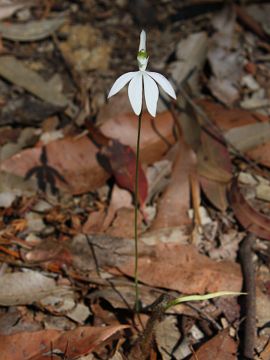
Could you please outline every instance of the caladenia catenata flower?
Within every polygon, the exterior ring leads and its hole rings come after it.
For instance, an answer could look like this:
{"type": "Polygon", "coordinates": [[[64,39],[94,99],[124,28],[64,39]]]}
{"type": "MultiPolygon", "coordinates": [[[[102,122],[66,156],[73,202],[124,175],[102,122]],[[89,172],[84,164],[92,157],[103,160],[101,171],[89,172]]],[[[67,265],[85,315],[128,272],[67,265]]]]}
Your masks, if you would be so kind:
{"type": "Polygon", "coordinates": [[[125,85],[129,83],[128,88],[128,94],[131,105],[136,115],[140,114],[142,110],[143,94],[144,92],[145,101],[148,112],[154,117],[156,116],[157,105],[159,94],[158,84],[163,90],[174,99],[176,99],[175,91],[170,83],[161,73],[146,71],[149,58],[146,49],[146,34],[143,29],[140,36],[140,41],[139,50],[137,56],[139,71],[125,73],[118,78],[113,85],[108,95],[108,98],[119,92],[125,85]]]}
{"type": "Polygon", "coordinates": [[[138,117],[138,130],[136,148],[136,167],[135,190],[135,214],[134,227],[135,249],[135,267],[134,271],[135,285],[135,309],[137,313],[139,310],[139,299],[138,276],[138,195],[138,179],[139,157],[140,138],[142,114],[143,94],[144,93],[146,107],[149,113],[154,117],[156,116],[158,98],[159,96],[159,90],[158,85],[160,85],[163,90],[174,99],[176,99],[175,91],[169,81],[162,75],[156,72],[146,71],[149,58],[146,49],[146,34],[144,30],[141,31],[140,38],[139,50],[137,54],[137,59],[139,70],[134,72],[129,72],[122,75],[115,81],[108,95],[108,98],[118,93],[125,85],[129,83],[128,88],[128,96],[133,110],[138,117]]]}

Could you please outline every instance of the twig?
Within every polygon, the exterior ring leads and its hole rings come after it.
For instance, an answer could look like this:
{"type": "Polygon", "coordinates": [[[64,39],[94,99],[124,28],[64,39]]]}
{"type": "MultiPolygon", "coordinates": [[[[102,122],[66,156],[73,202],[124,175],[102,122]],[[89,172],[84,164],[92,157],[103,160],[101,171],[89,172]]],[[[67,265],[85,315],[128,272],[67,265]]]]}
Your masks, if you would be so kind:
{"type": "Polygon", "coordinates": [[[150,317],[142,334],[141,334],[132,348],[131,352],[128,357],[128,360],[144,360],[148,359],[151,351],[152,344],[154,332],[156,325],[163,315],[169,300],[170,296],[166,294],[162,294],[150,307],[149,305],[148,309],[153,309],[150,317]]]}
{"type": "Polygon", "coordinates": [[[240,250],[240,257],[242,269],[244,277],[244,285],[247,295],[245,298],[245,302],[246,318],[244,324],[244,341],[243,352],[244,356],[248,359],[254,359],[254,353],[256,334],[256,294],[255,275],[254,266],[252,260],[252,244],[256,236],[250,233],[244,239],[241,245],[240,250]]]}
{"type": "Polygon", "coordinates": [[[200,314],[202,318],[203,318],[208,321],[219,331],[223,330],[222,329],[222,328],[214,318],[206,312],[202,310],[196,306],[190,303],[187,303],[186,305],[200,314]]]}

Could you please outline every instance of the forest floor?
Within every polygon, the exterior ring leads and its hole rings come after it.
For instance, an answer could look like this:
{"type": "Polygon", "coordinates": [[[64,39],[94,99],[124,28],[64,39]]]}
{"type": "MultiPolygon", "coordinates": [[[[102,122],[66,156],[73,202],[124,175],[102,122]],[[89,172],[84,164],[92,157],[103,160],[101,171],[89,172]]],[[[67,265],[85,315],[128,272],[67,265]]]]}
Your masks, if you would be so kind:
{"type": "Polygon", "coordinates": [[[57,1],[1,0],[0,5],[0,306],[0,360],[90,359],[131,360],[157,359],[196,360],[270,359],[270,24],[270,3],[258,1],[235,2],[194,0],[186,1],[114,0],[57,1]],[[142,28],[147,34],[148,70],[161,73],[169,79],[178,95],[176,100],[169,99],[161,90],[157,116],[153,119],[144,106],[142,118],[138,199],[140,204],[138,224],[139,240],[138,264],[140,311],[135,312],[134,263],[134,190],[138,117],[132,112],[126,88],[111,98],[107,96],[115,80],[124,73],[138,70],[136,57],[142,28]],[[242,296],[223,296],[208,300],[186,302],[167,308],[167,302],[185,295],[202,295],[221,291],[244,292],[242,296]]]}

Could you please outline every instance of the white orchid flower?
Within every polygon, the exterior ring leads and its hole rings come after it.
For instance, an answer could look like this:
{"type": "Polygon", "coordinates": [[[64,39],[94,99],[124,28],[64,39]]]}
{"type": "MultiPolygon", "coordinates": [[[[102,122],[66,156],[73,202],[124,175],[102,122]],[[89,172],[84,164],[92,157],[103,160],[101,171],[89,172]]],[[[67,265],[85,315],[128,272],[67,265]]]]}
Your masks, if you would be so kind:
{"type": "Polygon", "coordinates": [[[146,34],[143,29],[140,35],[140,41],[139,50],[137,56],[139,71],[125,73],[118,78],[113,85],[108,95],[109,98],[117,93],[129,82],[128,90],[128,94],[131,105],[136,115],[140,114],[142,110],[142,104],[143,92],[144,90],[145,101],[148,112],[154,117],[156,116],[157,105],[159,94],[159,90],[157,84],[169,95],[173,98],[176,99],[175,91],[169,81],[162,75],[156,72],[146,71],[147,64],[149,58],[146,51],[146,34]]]}

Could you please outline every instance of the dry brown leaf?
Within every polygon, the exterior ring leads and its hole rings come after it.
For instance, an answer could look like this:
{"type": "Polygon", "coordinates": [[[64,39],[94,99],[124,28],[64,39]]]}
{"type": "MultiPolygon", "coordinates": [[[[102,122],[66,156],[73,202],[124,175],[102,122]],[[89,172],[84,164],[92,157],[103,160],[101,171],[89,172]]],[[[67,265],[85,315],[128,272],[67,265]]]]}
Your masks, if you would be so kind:
{"type": "MultiPolygon", "coordinates": [[[[166,240],[166,233],[159,236],[156,231],[153,239],[146,239],[143,235],[139,241],[139,277],[142,282],[152,286],[156,286],[179,291],[188,294],[222,291],[240,291],[242,284],[242,277],[239,265],[230,261],[215,261],[203,255],[199,254],[195,247],[190,245],[181,245],[175,242],[178,240],[175,234],[174,243],[164,243],[166,240]]],[[[99,267],[118,275],[120,270],[121,275],[125,274],[129,276],[134,276],[134,238],[115,238],[105,235],[91,236],[90,240],[95,250],[95,254],[99,267]]],[[[73,239],[70,245],[70,250],[73,255],[73,267],[87,271],[96,271],[96,266],[89,245],[85,237],[80,236],[73,239]]]]}
{"type": "Polygon", "coordinates": [[[251,158],[258,163],[259,163],[268,167],[270,167],[270,142],[268,142],[268,143],[260,145],[254,149],[249,150],[246,154],[251,158]]]}
{"type": "Polygon", "coordinates": [[[174,358],[179,355],[175,349],[179,343],[181,336],[180,332],[177,326],[177,320],[176,316],[165,316],[167,317],[157,324],[155,331],[155,338],[159,351],[162,355],[163,360],[172,360],[172,353],[174,358]]]}
{"type": "Polygon", "coordinates": [[[50,19],[46,19],[35,21],[29,21],[25,23],[21,24],[14,23],[0,23],[0,32],[2,37],[9,40],[18,41],[34,41],[43,39],[49,36],[57,30],[61,26],[65,23],[66,19],[62,18],[54,18],[50,19]]]}
{"type": "MultiPolygon", "coordinates": [[[[133,238],[134,236],[134,209],[132,208],[122,207],[117,211],[116,216],[111,226],[107,229],[106,234],[114,237],[125,238],[133,238]]],[[[139,212],[138,215],[138,233],[140,234],[142,231],[142,224],[143,218],[141,212],[139,212]]]]}
{"type": "MultiPolygon", "coordinates": [[[[179,291],[186,294],[213,292],[226,290],[229,291],[240,291],[242,286],[242,278],[239,265],[233,262],[227,261],[216,262],[198,253],[195,247],[188,245],[179,245],[171,244],[159,244],[154,246],[142,249],[139,255],[139,275],[140,281],[152,286],[156,286],[179,291]],[[145,255],[146,250],[149,255],[145,255]]],[[[118,267],[120,271],[130,276],[134,276],[134,261],[131,257],[129,262],[124,264],[119,263],[118,267]]]]}
{"type": "Polygon", "coordinates": [[[240,55],[240,44],[238,39],[237,45],[239,45],[237,49],[234,44],[237,40],[235,33],[236,15],[234,9],[230,6],[225,6],[222,10],[215,15],[212,20],[213,25],[217,31],[211,38],[211,45],[208,54],[208,59],[214,75],[211,77],[208,85],[213,94],[221,101],[227,105],[232,105],[239,97],[239,92],[238,88],[240,84],[241,75],[243,66],[240,55]]]}
{"type": "Polygon", "coordinates": [[[238,358],[236,354],[237,352],[237,344],[230,336],[228,330],[223,330],[214,337],[201,346],[197,352],[192,356],[190,360],[195,360],[199,359],[206,360],[211,360],[215,359],[222,360],[235,360],[238,358]]]}
{"type": "Polygon", "coordinates": [[[267,344],[265,349],[264,349],[260,355],[261,360],[268,360],[270,357],[270,342],[267,343],[269,344],[267,344]]]}
{"type": "Polygon", "coordinates": [[[25,66],[23,62],[10,55],[6,55],[0,57],[0,73],[2,77],[3,77],[13,84],[17,85],[25,89],[39,98],[52,104],[56,106],[65,107],[68,103],[68,99],[60,92],[58,88],[53,81],[46,81],[36,72],[25,66]]]}
{"type": "Polygon", "coordinates": [[[256,123],[257,122],[267,122],[270,120],[267,116],[257,113],[237,108],[229,109],[219,104],[206,100],[199,100],[198,103],[204,110],[211,121],[219,126],[223,130],[228,130],[233,128],[256,123]]]}
{"type": "Polygon", "coordinates": [[[0,5],[0,20],[6,19],[7,18],[11,16],[19,10],[21,9],[31,7],[29,6],[33,5],[33,1],[23,0],[25,1],[16,1],[6,2],[6,3],[2,1],[2,2],[0,5]]]}
{"type": "MultiPolygon", "coordinates": [[[[140,152],[140,158],[142,163],[152,163],[160,159],[163,155],[175,141],[173,130],[174,121],[169,111],[158,114],[154,119],[147,113],[143,113],[142,122],[140,152]]],[[[107,121],[100,127],[101,132],[106,136],[110,138],[116,139],[122,144],[131,146],[134,150],[136,147],[137,131],[138,123],[138,119],[136,115],[132,113],[128,113],[126,114],[121,114],[115,117],[109,117],[107,121]]]]}
{"type": "Polygon", "coordinates": [[[179,140],[179,149],[172,173],[170,183],[164,192],[158,205],[158,212],[156,217],[151,226],[151,230],[175,227],[190,224],[191,220],[188,216],[188,211],[190,207],[190,185],[189,178],[192,173],[195,172],[196,156],[189,146],[185,144],[183,140],[179,140]]]}
{"type": "Polygon", "coordinates": [[[115,333],[128,327],[127,325],[114,325],[116,326],[98,327],[80,327],[69,331],[47,330],[43,330],[35,332],[23,332],[8,336],[0,335],[1,360],[46,360],[51,358],[51,349],[55,349],[60,350],[64,355],[70,359],[74,359],[79,356],[88,354],[107,340],[115,333]],[[28,341],[30,337],[32,341],[28,341]]]}
{"type": "Polygon", "coordinates": [[[253,207],[249,204],[241,192],[237,183],[237,181],[234,181],[231,188],[229,195],[230,195],[230,202],[236,217],[241,224],[247,231],[251,232],[260,237],[265,239],[270,240],[270,219],[258,211],[253,207]]]}
{"type": "Polygon", "coordinates": [[[70,291],[67,287],[57,286],[54,279],[45,276],[37,272],[31,271],[23,273],[18,272],[12,273],[8,273],[0,277],[0,286],[1,290],[0,295],[0,303],[2,306],[6,306],[26,304],[32,304],[50,295],[60,292],[68,294],[70,291]]]}
{"type": "Polygon", "coordinates": [[[90,213],[87,220],[84,224],[82,230],[84,234],[90,234],[97,233],[101,232],[103,226],[104,220],[106,216],[105,209],[100,209],[96,211],[90,213]]]}
{"type": "MultiPolygon", "coordinates": [[[[95,190],[95,189],[104,184],[109,176],[97,161],[96,156],[98,149],[86,136],[79,138],[66,138],[49,143],[46,147],[48,160],[48,165],[54,168],[65,178],[68,183],[68,186],[62,182],[57,180],[57,186],[69,191],[73,194],[78,194],[95,190]]],[[[41,148],[34,148],[24,150],[8,159],[2,162],[0,167],[2,171],[25,177],[28,170],[36,166],[40,165],[39,159],[41,154],[41,148]]]]}
{"type": "Polygon", "coordinates": [[[116,185],[114,185],[112,192],[110,204],[107,213],[106,217],[104,220],[102,228],[103,231],[106,231],[108,227],[109,227],[113,220],[116,215],[117,211],[122,208],[128,208],[133,209],[132,201],[132,197],[130,193],[126,190],[120,188],[116,185]]]}
{"type": "MultiPolygon", "coordinates": [[[[121,188],[126,189],[134,193],[135,189],[136,167],[136,154],[130,146],[124,145],[120,143],[116,140],[112,140],[108,145],[103,147],[98,155],[100,164],[104,166],[106,170],[112,174],[116,182],[121,188]]],[[[141,161],[139,159],[138,168],[138,201],[141,207],[143,207],[145,203],[147,197],[148,191],[148,184],[146,176],[144,170],[141,165],[141,161]]]]}
{"type": "Polygon", "coordinates": [[[245,152],[251,149],[257,150],[257,155],[259,152],[257,147],[263,145],[268,141],[270,141],[270,126],[269,122],[258,122],[256,123],[247,125],[235,128],[228,130],[225,134],[225,138],[229,143],[234,145],[234,147],[240,151],[245,152]]]}
{"type": "Polygon", "coordinates": [[[222,183],[208,179],[202,176],[199,177],[201,186],[207,197],[216,208],[223,212],[227,209],[228,205],[227,196],[227,184],[222,183]]]}
{"type": "Polygon", "coordinates": [[[222,137],[210,132],[203,131],[201,134],[201,148],[198,153],[198,171],[200,175],[200,179],[201,185],[205,193],[214,206],[220,210],[225,211],[228,205],[226,190],[229,182],[232,176],[231,171],[232,171],[229,153],[227,148],[222,142],[222,137]]]}
{"type": "MultiPolygon", "coordinates": [[[[68,186],[60,181],[56,180],[58,187],[75,194],[79,194],[94,190],[105,183],[109,176],[97,161],[96,157],[98,150],[96,146],[85,136],[78,138],[66,138],[51,142],[46,147],[48,160],[48,164],[57,170],[68,182],[68,186]]],[[[168,142],[174,142],[173,129],[173,120],[169,112],[158,115],[155,120],[151,121],[148,115],[144,115],[142,130],[142,137],[140,157],[142,162],[151,163],[160,159],[163,154],[168,150],[169,146],[168,142]]],[[[103,125],[101,130],[108,135],[119,139],[125,144],[135,147],[137,131],[137,117],[132,114],[127,114],[115,119],[111,119],[103,125]]],[[[36,166],[40,165],[41,148],[33,148],[24,150],[1,163],[0,168],[6,172],[21,176],[25,176],[28,170],[36,166]]]]}
{"type": "Polygon", "coordinates": [[[187,37],[183,39],[177,44],[176,55],[177,60],[170,64],[169,71],[175,84],[180,85],[188,76],[188,82],[193,91],[197,93],[199,86],[199,74],[200,70],[204,65],[206,59],[208,43],[208,37],[206,32],[198,32],[196,33],[190,33],[187,37]],[[192,73],[192,76],[189,75],[192,73]]]}

